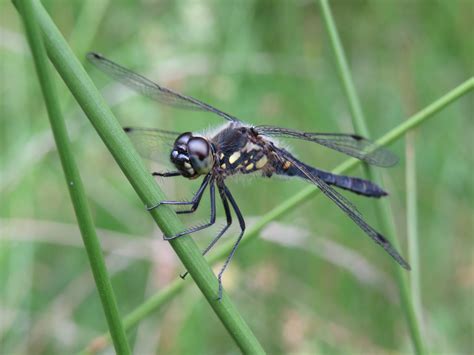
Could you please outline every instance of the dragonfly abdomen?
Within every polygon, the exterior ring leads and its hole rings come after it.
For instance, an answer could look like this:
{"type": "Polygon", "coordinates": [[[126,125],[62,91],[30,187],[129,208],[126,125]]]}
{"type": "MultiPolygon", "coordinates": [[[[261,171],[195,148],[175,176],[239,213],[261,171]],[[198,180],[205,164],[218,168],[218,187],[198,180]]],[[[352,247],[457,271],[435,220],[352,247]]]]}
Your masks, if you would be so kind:
{"type": "MultiPolygon", "coordinates": [[[[360,195],[377,198],[388,195],[387,192],[377,185],[367,180],[355,177],[334,174],[321,170],[317,169],[298,160],[298,163],[304,167],[309,173],[316,175],[328,184],[347,190],[360,195]]],[[[278,164],[275,170],[276,174],[290,176],[296,176],[308,180],[308,177],[298,169],[289,161],[278,164]]]]}
{"type": "Polygon", "coordinates": [[[327,184],[336,186],[343,189],[362,195],[370,197],[376,197],[376,198],[388,195],[389,194],[377,185],[367,180],[355,177],[346,176],[333,174],[323,171],[319,171],[318,174],[327,184]]]}

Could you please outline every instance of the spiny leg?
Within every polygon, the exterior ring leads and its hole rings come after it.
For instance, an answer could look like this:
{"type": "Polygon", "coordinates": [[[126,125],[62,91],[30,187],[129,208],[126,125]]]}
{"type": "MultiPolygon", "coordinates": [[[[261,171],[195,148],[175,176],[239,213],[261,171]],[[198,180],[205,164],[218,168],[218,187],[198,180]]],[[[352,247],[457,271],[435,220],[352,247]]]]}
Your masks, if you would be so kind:
{"type": "Polygon", "coordinates": [[[232,223],[232,217],[228,202],[226,198],[224,189],[218,183],[218,188],[220,196],[224,209],[226,217],[226,225],[216,236],[210,243],[203,252],[202,255],[206,255],[208,251],[212,248],[225,233],[231,225],[232,223]]]}
{"type": "Polygon", "coordinates": [[[197,209],[201,201],[203,194],[204,190],[200,195],[195,201],[192,205],[190,209],[188,210],[179,210],[175,212],[178,214],[187,214],[194,213],[197,209]]]}
{"type": "MultiPolygon", "coordinates": [[[[199,205],[203,195],[204,194],[205,186],[203,188],[202,185],[198,191],[195,195],[195,197],[198,196],[195,198],[191,202],[195,201],[194,202],[189,210],[180,210],[175,212],[178,214],[185,214],[194,213],[197,209],[199,205]],[[201,193],[198,195],[199,191],[201,193]],[[202,191],[201,189],[202,187],[202,191]]],[[[210,180],[210,175],[208,175],[209,177],[210,180]]]]}
{"type": "Polygon", "coordinates": [[[219,287],[218,294],[218,300],[220,301],[222,298],[222,291],[223,293],[222,284],[222,276],[228,265],[233,257],[240,242],[243,236],[246,227],[244,219],[237,204],[232,195],[226,186],[222,182],[222,187],[226,196],[230,202],[233,208],[238,220],[241,231],[232,249],[220,271],[217,278],[218,278],[219,287]]]}
{"type": "MultiPolygon", "coordinates": [[[[217,183],[220,196],[224,209],[226,215],[226,219],[227,221],[226,225],[216,236],[204,250],[202,253],[203,256],[207,254],[207,253],[218,241],[225,233],[231,225],[232,223],[232,218],[231,213],[227,199],[225,195],[225,192],[222,186],[218,183],[217,183]]],[[[184,279],[187,275],[188,273],[186,270],[186,272],[180,275],[180,277],[184,279]]]]}
{"type": "Polygon", "coordinates": [[[161,205],[193,205],[192,209],[196,204],[196,206],[193,211],[196,209],[208,184],[211,178],[211,174],[208,174],[204,179],[201,185],[196,193],[193,197],[191,201],[162,201],[153,206],[149,207],[147,207],[148,212],[149,211],[160,206],[161,205]]]}
{"type": "MultiPolygon", "coordinates": [[[[189,210],[181,210],[175,212],[178,214],[187,214],[194,213],[197,209],[201,201],[204,191],[205,187],[203,188],[199,196],[197,198],[193,199],[194,201],[194,202],[189,210]]],[[[195,197],[197,194],[196,192],[196,194],[195,197]]],[[[201,191],[201,188],[200,189],[201,191]]],[[[199,193],[199,190],[198,191],[199,193]]]]}
{"type": "Polygon", "coordinates": [[[215,195],[215,187],[213,179],[210,183],[210,209],[211,207],[210,216],[210,221],[207,223],[200,225],[192,227],[175,235],[169,237],[165,236],[164,237],[165,240],[170,240],[186,235],[202,230],[211,226],[215,223],[216,216],[215,195]]]}

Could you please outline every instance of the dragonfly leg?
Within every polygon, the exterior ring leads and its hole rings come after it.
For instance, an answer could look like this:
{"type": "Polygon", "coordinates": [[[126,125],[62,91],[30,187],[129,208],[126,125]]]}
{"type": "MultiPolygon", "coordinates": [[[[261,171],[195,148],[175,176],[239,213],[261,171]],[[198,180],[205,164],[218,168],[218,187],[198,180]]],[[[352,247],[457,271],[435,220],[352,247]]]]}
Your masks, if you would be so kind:
{"type": "Polygon", "coordinates": [[[227,187],[222,183],[222,186],[224,190],[225,194],[233,208],[238,220],[241,231],[235,243],[232,248],[232,249],[220,271],[217,278],[218,278],[219,285],[218,296],[217,300],[221,301],[223,292],[222,281],[222,276],[228,265],[233,257],[242,238],[244,234],[246,226],[245,225],[245,221],[236,202],[227,187]]]}
{"type": "Polygon", "coordinates": [[[228,202],[226,198],[224,189],[219,186],[218,185],[219,192],[224,209],[226,217],[226,224],[224,227],[204,250],[202,254],[206,255],[208,251],[212,248],[225,233],[231,225],[232,223],[232,218],[231,213],[228,202]]]}
{"type": "Polygon", "coordinates": [[[209,222],[204,224],[192,227],[183,231],[172,236],[164,236],[165,241],[166,240],[172,240],[182,236],[186,235],[202,230],[211,226],[215,223],[216,216],[215,195],[215,187],[214,182],[213,180],[210,184],[210,201],[211,205],[210,220],[209,222]]]}
{"type": "MultiPolygon", "coordinates": [[[[162,201],[153,206],[147,207],[148,212],[149,211],[158,207],[161,205],[192,205],[192,213],[196,209],[208,184],[211,177],[210,173],[204,179],[201,185],[196,193],[193,197],[191,201],[162,201]]],[[[180,212],[183,213],[191,213],[189,212],[180,212]]],[[[180,213],[179,210],[178,213],[180,213]]]]}
{"type": "Polygon", "coordinates": [[[175,212],[178,214],[185,214],[194,213],[197,209],[199,205],[203,195],[204,191],[204,189],[203,189],[198,197],[197,194],[198,196],[197,192],[195,196],[196,198],[193,199],[194,201],[190,209],[188,210],[180,210],[175,212]]]}
{"type": "Polygon", "coordinates": [[[198,207],[202,198],[204,191],[204,189],[203,189],[200,194],[196,193],[195,198],[192,200],[194,201],[190,209],[188,210],[184,210],[176,211],[177,214],[185,214],[194,213],[198,207]]]}
{"type": "MultiPolygon", "coordinates": [[[[225,233],[231,225],[232,223],[232,217],[228,202],[223,187],[218,184],[218,188],[220,196],[224,209],[226,217],[226,224],[224,227],[203,251],[202,254],[203,256],[207,254],[207,253],[218,241],[225,233]]],[[[184,279],[187,276],[188,272],[186,272],[182,274],[179,276],[184,279]]]]}
{"type": "Polygon", "coordinates": [[[173,171],[171,172],[162,172],[164,173],[158,172],[154,172],[153,171],[152,176],[167,177],[181,176],[182,174],[178,171],[173,171]]]}

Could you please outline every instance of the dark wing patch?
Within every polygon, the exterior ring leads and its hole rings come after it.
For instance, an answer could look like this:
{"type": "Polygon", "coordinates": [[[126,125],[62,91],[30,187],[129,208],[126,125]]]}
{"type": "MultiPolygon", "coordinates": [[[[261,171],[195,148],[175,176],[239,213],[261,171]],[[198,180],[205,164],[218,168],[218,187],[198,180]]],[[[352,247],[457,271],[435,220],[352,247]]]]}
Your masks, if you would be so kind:
{"type": "Polygon", "coordinates": [[[136,73],[117,64],[97,53],[91,52],[87,54],[87,59],[107,75],[135,91],[166,105],[184,109],[205,111],[213,113],[229,121],[238,122],[237,118],[201,101],[189,96],[184,95],[167,88],[159,85],[143,76],[136,73]]]}
{"type": "Polygon", "coordinates": [[[358,135],[348,134],[326,133],[316,133],[306,132],[271,126],[255,126],[257,132],[264,135],[276,137],[293,138],[314,142],[329,148],[359,159],[373,165],[384,167],[389,167],[395,165],[398,161],[398,157],[388,150],[378,146],[373,142],[358,135]]]}
{"type": "Polygon", "coordinates": [[[285,159],[289,161],[306,176],[329,198],[348,216],[372,239],[378,244],[398,263],[405,269],[410,270],[410,266],[394,248],[388,240],[364,221],[361,214],[341,195],[324,182],[323,180],[316,175],[311,173],[295,159],[292,155],[285,151],[277,148],[275,148],[279,154],[285,159]]]}

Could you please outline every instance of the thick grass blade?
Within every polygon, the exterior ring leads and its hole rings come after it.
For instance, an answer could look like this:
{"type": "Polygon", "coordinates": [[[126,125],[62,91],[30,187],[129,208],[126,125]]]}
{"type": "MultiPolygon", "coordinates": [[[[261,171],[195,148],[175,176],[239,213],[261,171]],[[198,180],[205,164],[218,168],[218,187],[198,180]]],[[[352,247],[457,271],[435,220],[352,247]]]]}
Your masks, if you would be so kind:
{"type": "Polygon", "coordinates": [[[113,341],[115,349],[118,354],[131,354],[130,349],[122,322],[113,290],[107,271],[99,240],[97,236],[80,175],[74,159],[64,120],[61,113],[57,96],[50,70],[47,55],[42,40],[39,26],[38,26],[32,0],[22,0],[18,5],[25,27],[26,33],[33,57],[48,113],[54,137],[58,150],[70,195],[80,230],[87,253],[95,281],[113,341]]]}
{"type": "MultiPolygon", "coordinates": [[[[48,55],[71,92],[99,134],[142,201],[147,206],[153,205],[166,198],[152,177],[145,168],[142,161],[132,146],[130,141],[106,104],[95,86],[43,7],[39,2],[35,1],[34,8],[43,36],[48,55]]],[[[171,245],[221,321],[243,353],[264,353],[263,349],[243,318],[225,292],[221,301],[217,300],[218,281],[191,237],[184,236],[171,241],[171,245]]],[[[160,208],[151,210],[150,214],[165,235],[173,235],[185,229],[175,213],[168,207],[160,208]]]]}

